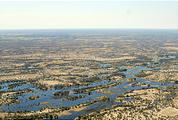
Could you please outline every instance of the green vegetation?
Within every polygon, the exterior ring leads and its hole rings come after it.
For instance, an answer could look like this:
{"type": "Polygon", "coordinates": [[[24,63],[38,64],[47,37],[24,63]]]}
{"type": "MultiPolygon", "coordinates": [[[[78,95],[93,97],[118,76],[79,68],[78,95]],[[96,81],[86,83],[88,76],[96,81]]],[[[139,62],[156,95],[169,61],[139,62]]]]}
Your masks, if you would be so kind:
{"type": "Polygon", "coordinates": [[[69,91],[60,91],[58,92],[53,92],[52,94],[55,96],[68,96],[69,95],[69,91]]]}
{"type": "Polygon", "coordinates": [[[40,96],[31,96],[30,95],[29,100],[34,100],[40,98],[40,96]]]}
{"type": "Polygon", "coordinates": [[[20,86],[24,84],[24,82],[20,83],[16,83],[8,85],[8,89],[14,89],[16,87],[20,86]]]}
{"type": "Polygon", "coordinates": [[[135,75],[135,77],[145,77],[151,75],[151,73],[149,74],[147,74],[143,71],[135,75]]]}

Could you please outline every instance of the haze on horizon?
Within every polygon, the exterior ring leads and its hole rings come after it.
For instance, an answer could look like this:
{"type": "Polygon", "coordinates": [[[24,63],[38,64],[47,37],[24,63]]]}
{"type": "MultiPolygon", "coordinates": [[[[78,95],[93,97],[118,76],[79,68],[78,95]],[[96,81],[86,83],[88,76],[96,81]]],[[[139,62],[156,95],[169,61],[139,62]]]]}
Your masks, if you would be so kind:
{"type": "Polygon", "coordinates": [[[131,0],[133,1],[111,0],[107,1],[95,0],[80,1],[76,0],[58,1],[17,1],[0,1],[0,29],[60,29],[77,28],[81,29],[82,28],[124,28],[129,29],[127,28],[156,29],[178,29],[178,1],[145,1],[147,0],[141,1],[137,1],[131,0]]]}

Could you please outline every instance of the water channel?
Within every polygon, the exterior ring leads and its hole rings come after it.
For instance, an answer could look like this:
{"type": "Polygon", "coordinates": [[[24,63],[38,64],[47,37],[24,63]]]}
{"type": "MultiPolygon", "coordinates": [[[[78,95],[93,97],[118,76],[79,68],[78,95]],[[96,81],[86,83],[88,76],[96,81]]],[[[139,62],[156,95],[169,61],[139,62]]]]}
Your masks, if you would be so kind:
{"type": "MultiPolygon", "coordinates": [[[[90,106],[83,110],[78,112],[72,112],[72,115],[61,116],[60,119],[73,119],[80,115],[85,114],[89,114],[87,113],[93,112],[95,112],[91,110],[98,110],[102,108],[108,108],[112,107],[112,105],[120,104],[124,104],[125,103],[117,102],[115,101],[116,97],[125,93],[129,91],[134,90],[146,88],[156,86],[161,89],[165,87],[166,86],[171,86],[176,84],[173,82],[168,82],[163,84],[159,82],[150,81],[146,79],[136,78],[134,77],[134,73],[135,74],[142,72],[142,70],[146,70],[151,71],[157,67],[155,64],[155,67],[147,67],[149,66],[141,67],[134,67],[121,72],[122,73],[127,76],[122,81],[118,81],[122,83],[107,89],[110,90],[115,93],[113,94],[108,94],[97,92],[94,91],[93,93],[89,95],[84,93],[79,93],[77,94],[70,92],[69,96],[80,95],[86,95],[86,97],[70,101],[61,101],[66,97],[57,97],[52,94],[53,92],[64,91],[73,91],[74,89],[78,89],[97,86],[100,85],[106,85],[112,83],[119,82],[117,81],[111,81],[106,79],[105,80],[103,76],[99,76],[103,79],[101,80],[103,81],[95,82],[87,86],[68,87],[60,89],[49,89],[45,91],[40,90],[35,87],[37,86],[27,83],[23,83],[19,86],[16,87],[12,89],[9,89],[8,86],[12,84],[19,83],[17,82],[13,82],[1,83],[1,91],[11,91],[28,90],[33,92],[29,92],[13,96],[18,98],[19,102],[11,105],[2,106],[1,109],[4,111],[10,111],[14,112],[21,111],[37,111],[46,106],[51,106],[52,108],[56,108],[75,105],[88,102],[93,101],[97,99],[96,97],[104,96],[108,96],[109,97],[109,101],[105,102],[98,102],[95,104],[90,105],[90,106]],[[146,85],[143,86],[135,85],[133,86],[129,84],[140,82],[146,85]],[[30,96],[40,96],[38,99],[30,100],[29,99],[30,96]],[[127,81],[127,78],[135,78],[136,79],[133,81],[127,81]],[[48,103],[46,104],[38,104],[40,103],[48,103]]],[[[170,56],[165,56],[167,57],[163,57],[163,59],[174,59],[177,57],[173,56],[169,57],[170,56]]],[[[158,62],[158,58],[153,58],[153,64],[157,62],[158,62]]],[[[101,67],[107,67],[111,65],[109,64],[105,64],[107,65],[101,65],[101,67]]],[[[124,99],[127,101],[131,101],[134,99],[124,99]]],[[[106,72],[106,74],[110,74],[108,73],[106,72]]],[[[124,68],[124,66],[121,67],[124,68]]]]}

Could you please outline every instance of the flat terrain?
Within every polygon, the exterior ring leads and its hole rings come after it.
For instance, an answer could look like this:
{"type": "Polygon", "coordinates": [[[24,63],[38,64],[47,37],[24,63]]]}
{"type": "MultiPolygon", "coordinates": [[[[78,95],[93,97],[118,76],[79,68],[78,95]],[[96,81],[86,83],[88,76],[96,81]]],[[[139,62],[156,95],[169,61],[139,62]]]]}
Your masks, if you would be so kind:
{"type": "Polygon", "coordinates": [[[13,119],[17,118],[26,119],[84,119],[123,120],[132,119],[136,120],[157,119],[175,120],[178,119],[178,30],[111,30],[96,30],[48,30],[0,31],[0,115],[0,119],[13,119]]]}

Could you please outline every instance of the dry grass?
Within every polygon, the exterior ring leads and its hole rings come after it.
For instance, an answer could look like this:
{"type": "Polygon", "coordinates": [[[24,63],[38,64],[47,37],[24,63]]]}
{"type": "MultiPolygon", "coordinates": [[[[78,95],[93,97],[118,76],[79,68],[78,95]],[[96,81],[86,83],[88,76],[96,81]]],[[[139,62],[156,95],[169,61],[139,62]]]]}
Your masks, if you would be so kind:
{"type": "Polygon", "coordinates": [[[72,85],[72,84],[66,81],[62,81],[50,80],[41,80],[37,81],[40,82],[38,83],[44,85],[48,87],[58,85],[72,85]]]}
{"type": "Polygon", "coordinates": [[[40,103],[40,105],[44,104],[48,104],[48,102],[44,102],[40,103]]]}
{"type": "Polygon", "coordinates": [[[11,81],[16,80],[26,80],[39,78],[42,76],[39,74],[22,74],[20,75],[6,76],[2,76],[0,77],[0,81],[6,81],[13,80],[11,81]]]}
{"type": "Polygon", "coordinates": [[[146,76],[145,79],[147,79],[155,81],[173,81],[178,80],[178,70],[174,69],[170,69],[168,70],[160,70],[157,72],[153,72],[152,75],[146,76]]]}
{"type": "Polygon", "coordinates": [[[143,99],[154,101],[157,97],[158,93],[159,95],[159,90],[155,89],[145,89],[141,90],[135,90],[132,92],[127,94],[130,96],[139,96],[143,99]]]}
{"type": "Polygon", "coordinates": [[[178,108],[178,96],[173,99],[174,106],[178,108]]]}
{"type": "Polygon", "coordinates": [[[105,94],[112,95],[116,94],[111,90],[107,89],[98,89],[100,90],[96,90],[96,92],[99,92],[105,94]]]}
{"type": "Polygon", "coordinates": [[[159,113],[161,116],[174,116],[178,115],[178,109],[170,107],[162,109],[159,113]]]}
{"type": "Polygon", "coordinates": [[[170,46],[174,45],[178,45],[178,43],[172,43],[168,42],[170,43],[164,43],[164,45],[169,45],[170,46]]]}
{"type": "Polygon", "coordinates": [[[162,49],[173,50],[178,50],[178,47],[161,47],[162,49]]]}

